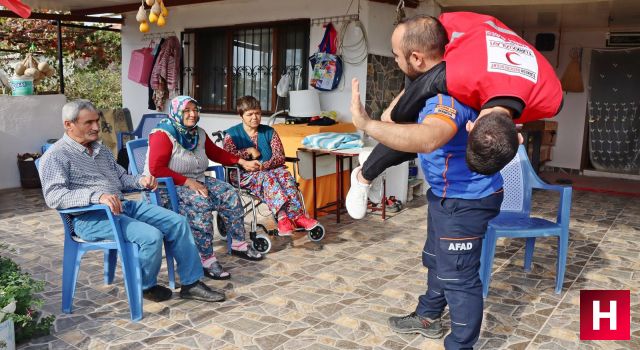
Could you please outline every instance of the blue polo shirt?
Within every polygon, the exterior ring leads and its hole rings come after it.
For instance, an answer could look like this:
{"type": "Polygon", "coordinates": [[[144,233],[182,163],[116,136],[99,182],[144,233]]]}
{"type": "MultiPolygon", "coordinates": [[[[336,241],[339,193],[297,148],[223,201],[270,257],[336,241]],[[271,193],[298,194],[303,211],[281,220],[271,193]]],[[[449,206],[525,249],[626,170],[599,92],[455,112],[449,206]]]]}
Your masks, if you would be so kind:
{"type": "Polygon", "coordinates": [[[437,118],[446,122],[457,130],[455,135],[449,142],[433,152],[426,154],[422,153],[418,155],[421,166],[434,194],[444,198],[477,199],[486,197],[500,190],[504,184],[500,173],[488,176],[471,171],[466,164],[465,157],[468,134],[466,127],[467,121],[475,121],[478,115],[476,111],[447,95],[440,94],[427,100],[425,106],[420,113],[418,122],[422,123],[426,118],[437,118]]]}

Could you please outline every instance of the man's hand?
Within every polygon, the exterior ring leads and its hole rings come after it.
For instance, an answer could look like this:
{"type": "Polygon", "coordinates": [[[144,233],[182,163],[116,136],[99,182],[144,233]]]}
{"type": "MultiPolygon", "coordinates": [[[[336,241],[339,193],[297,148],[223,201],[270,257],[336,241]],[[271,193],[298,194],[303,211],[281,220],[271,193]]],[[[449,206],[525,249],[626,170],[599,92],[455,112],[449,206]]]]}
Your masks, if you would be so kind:
{"type": "Polygon", "coordinates": [[[152,191],[156,189],[158,185],[157,179],[153,176],[143,176],[139,179],[139,183],[143,188],[147,189],[152,190],[152,191]]]}
{"type": "Polygon", "coordinates": [[[247,149],[246,150],[246,151],[254,160],[259,158],[261,154],[255,147],[251,147],[247,149]]]}
{"type": "Polygon", "coordinates": [[[186,186],[198,194],[204,197],[208,197],[208,190],[206,186],[195,179],[191,178],[187,178],[187,179],[184,184],[186,186]]]}
{"type": "Polygon", "coordinates": [[[371,119],[367,113],[364,106],[360,101],[359,83],[357,79],[353,77],[352,82],[352,94],[350,110],[352,115],[352,122],[357,129],[365,131],[367,126],[371,120],[371,119]]]}
{"type": "Polygon", "coordinates": [[[262,165],[259,161],[255,160],[249,161],[242,159],[240,159],[237,164],[247,171],[252,172],[262,170],[262,165]]]}
{"type": "Polygon", "coordinates": [[[121,214],[122,210],[122,204],[118,195],[112,194],[102,194],[99,199],[99,203],[102,204],[107,205],[110,209],[113,214],[117,215],[121,214]]]}

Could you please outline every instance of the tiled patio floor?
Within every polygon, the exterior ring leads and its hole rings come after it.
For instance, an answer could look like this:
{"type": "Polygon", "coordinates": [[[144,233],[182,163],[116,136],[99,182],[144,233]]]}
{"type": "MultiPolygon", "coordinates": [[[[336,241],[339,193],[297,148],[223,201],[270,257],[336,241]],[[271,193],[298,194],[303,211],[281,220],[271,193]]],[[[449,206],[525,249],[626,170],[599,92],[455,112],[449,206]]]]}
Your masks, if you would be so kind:
{"type": "MultiPolygon", "coordinates": [[[[62,244],[63,234],[59,215],[45,206],[39,190],[10,190],[0,192],[0,238],[17,250],[12,256],[25,270],[46,281],[44,310],[57,316],[52,335],[32,341],[25,348],[137,349],[147,347],[156,349],[191,348],[218,349],[442,349],[442,340],[430,340],[417,335],[398,335],[387,329],[386,320],[389,315],[403,314],[414,309],[417,295],[425,289],[425,269],[421,264],[420,253],[426,234],[426,205],[418,199],[411,208],[384,222],[377,216],[336,225],[329,216],[323,220],[329,236],[318,245],[305,237],[277,238],[273,252],[263,262],[251,263],[219,253],[223,264],[234,275],[230,281],[206,281],[210,286],[227,290],[228,300],[219,304],[208,304],[175,298],[163,303],[144,302],[144,320],[136,324],[130,321],[121,277],[111,286],[102,285],[102,255],[90,252],[83,261],[74,303],[74,314],[66,315],[60,313],[62,244]]],[[[532,273],[522,271],[523,243],[516,240],[499,241],[490,292],[486,300],[483,330],[476,349],[640,349],[640,199],[574,191],[568,264],[563,293],[554,295],[555,261],[555,243],[553,239],[538,239],[532,273]],[[579,341],[579,289],[632,289],[632,340],[624,342],[579,341]]],[[[535,212],[547,218],[555,217],[555,195],[535,193],[535,212]]],[[[163,267],[161,282],[166,282],[166,273],[163,267]]],[[[218,251],[222,253],[222,244],[218,241],[218,251]]]]}

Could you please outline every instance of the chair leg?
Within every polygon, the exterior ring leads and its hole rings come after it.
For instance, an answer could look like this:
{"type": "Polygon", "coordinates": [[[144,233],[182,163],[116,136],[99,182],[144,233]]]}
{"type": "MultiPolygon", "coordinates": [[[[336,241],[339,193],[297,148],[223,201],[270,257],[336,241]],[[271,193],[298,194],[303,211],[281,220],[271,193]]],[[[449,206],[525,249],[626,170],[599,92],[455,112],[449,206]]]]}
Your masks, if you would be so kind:
{"type": "Polygon", "coordinates": [[[78,248],[78,244],[74,242],[65,242],[64,248],[63,261],[62,292],[62,313],[72,313],[72,306],[80,263],[83,253],[78,248]]]}
{"type": "Polygon", "coordinates": [[[166,241],[164,242],[165,254],[167,265],[169,284],[169,288],[171,289],[175,289],[175,272],[174,259],[171,251],[169,248],[169,242],[166,241]]]}
{"type": "Polygon", "coordinates": [[[104,284],[108,285],[112,284],[114,280],[115,272],[117,261],[117,249],[104,249],[104,284]]]}
{"type": "Polygon", "coordinates": [[[531,266],[533,254],[534,251],[536,238],[534,237],[528,237],[526,240],[525,251],[524,268],[525,272],[530,272],[531,270],[531,266]]]}
{"type": "Polygon", "coordinates": [[[566,262],[568,250],[568,234],[565,235],[561,234],[558,239],[558,258],[556,272],[556,284],[555,293],[559,295],[562,291],[566,266],[566,262]]]}
{"type": "Polygon", "coordinates": [[[497,239],[495,232],[490,229],[488,229],[484,239],[481,256],[481,269],[480,276],[482,284],[483,298],[487,298],[491,277],[492,267],[494,258],[497,239]]]}
{"type": "Polygon", "coordinates": [[[142,293],[142,287],[141,272],[139,262],[137,245],[130,243],[126,243],[122,249],[121,261],[126,292],[130,308],[131,319],[135,322],[141,320],[143,315],[142,308],[143,304],[142,293]]]}

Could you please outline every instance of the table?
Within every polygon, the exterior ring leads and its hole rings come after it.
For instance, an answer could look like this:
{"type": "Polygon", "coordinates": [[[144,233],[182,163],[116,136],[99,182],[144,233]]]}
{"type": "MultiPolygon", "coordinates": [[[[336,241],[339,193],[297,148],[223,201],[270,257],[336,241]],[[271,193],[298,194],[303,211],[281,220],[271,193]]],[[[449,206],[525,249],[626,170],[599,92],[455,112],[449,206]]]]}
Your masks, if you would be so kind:
{"type": "MultiPolygon", "coordinates": [[[[336,222],[340,224],[341,211],[345,208],[345,193],[344,184],[346,183],[344,177],[344,160],[349,159],[349,175],[353,170],[352,158],[358,156],[363,150],[363,148],[338,150],[317,149],[301,147],[297,151],[310,153],[312,156],[312,186],[314,195],[312,210],[313,208],[314,218],[317,218],[317,212],[326,210],[328,208],[335,206],[336,222]],[[317,157],[326,156],[326,155],[335,156],[336,180],[336,194],[335,201],[326,203],[319,207],[315,199],[317,191],[317,177],[316,175],[317,157]]],[[[382,219],[386,220],[386,179],[383,179],[383,194],[381,208],[368,206],[373,211],[381,211],[382,219]]],[[[348,177],[350,182],[350,175],[348,177]]]]}
{"type": "MultiPolygon", "coordinates": [[[[325,132],[355,132],[356,128],[350,123],[339,123],[329,126],[309,126],[305,124],[275,124],[273,126],[282,141],[286,157],[297,157],[297,151],[302,145],[303,138],[308,135],[325,132]]],[[[305,179],[296,174],[296,179],[300,185],[300,190],[308,207],[307,210],[311,216],[318,217],[311,205],[314,201],[321,207],[335,200],[332,194],[336,193],[338,185],[337,177],[333,172],[329,175],[323,176],[318,176],[316,180],[316,187],[321,190],[314,194],[313,189],[313,181],[310,179],[305,179]]],[[[345,176],[349,177],[349,173],[343,173],[343,177],[345,176]]]]}

